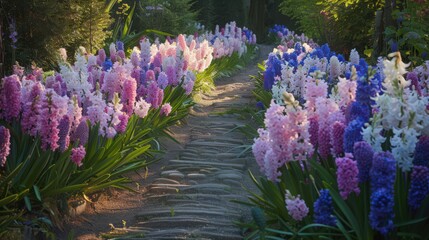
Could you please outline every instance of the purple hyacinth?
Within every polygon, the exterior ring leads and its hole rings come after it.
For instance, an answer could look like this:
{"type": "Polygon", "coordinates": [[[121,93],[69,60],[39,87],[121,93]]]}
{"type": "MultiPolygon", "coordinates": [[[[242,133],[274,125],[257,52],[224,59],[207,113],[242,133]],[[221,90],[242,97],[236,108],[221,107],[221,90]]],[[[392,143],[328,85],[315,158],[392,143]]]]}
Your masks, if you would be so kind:
{"type": "Polygon", "coordinates": [[[164,94],[164,91],[158,87],[156,82],[150,82],[149,87],[148,85],[147,93],[146,102],[150,103],[153,108],[157,109],[162,103],[163,98],[164,94]]]}
{"type": "Polygon", "coordinates": [[[411,209],[416,210],[420,207],[423,201],[429,194],[429,168],[424,166],[414,166],[411,175],[411,184],[409,189],[408,200],[408,205],[409,205],[411,209]]]}
{"type": "Polygon", "coordinates": [[[416,165],[429,167],[429,136],[421,136],[419,139],[419,140],[416,145],[415,150],[413,164],[416,165]]]}
{"type": "Polygon", "coordinates": [[[359,141],[354,144],[353,153],[354,157],[357,162],[357,164],[359,171],[359,182],[364,182],[368,180],[369,180],[369,176],[370,170],[372,166],[372,163],[374,152],[371,146],[371,145],[364,141],[359,141]]]}
{"type": "Polygon", "coordinates": [[[74,148],[71,151],[71,156],[70,154],[71,161],[77,165],[78,167],[82,166],[82,161],[84,158],[86,154],[86,152],[85,148],[81,145],[81,146],[74,148]]]}
{"type": "Polygon", "coordinates": [[[89,128],[86,119],[82,119],[80,123],[76,129],[74,135],[72,139],[74,142],[79,141],[80,146],[81,145],[85,145],[88,141],[89,135],[89,128]]]}
{"type": "Polygon", "coordinates": [[[337,156],[343,153],[343,143],[345,127],[344,123],[343,123],[339,121],[335,121],[331,128],[331,140],[333,153],[337,156]]]}
{"type": "Polygon", "coordinates": [[[309,119],[309,125],[310,143],[315,147],[316,147],[318,142],[318,136],[319,126],[319,122],[317,118],[318,117],[313,117],[309,119]]]}
{"type": "Polygon", "coordinates": [[[119,133],[124,133],[126,131],[127,123],[128,125],[129,116],[125,114],[123,114],[118,117],[120,121],[120,123],[119,124],[115,126],[115,130],[119,133]]]}
{"type": "Polygon", "coordinates": [[[70,129],[70,120],[68,115],[64,115],[61,119],[59,123],[58,130],[59,128],[59,139],[58,141],[59,149],[62,153],[63,152],[69,147],[70,139],[69,135],[70,129]]]}
{"type": "Polygon", "coordinates": [[[22,116],[21,121],[21,125],[24,131],[30,135],[32,136],[36,136],[37,135],[38,127],[38,121],[40,110],[41,107],[40,102],[42,87],[40,83],[37,83],[33,85],[31,89],[30,94],[28,94],[27,102],[23,104],[22,116]]]}
{"type": "Polygon", "coordinates": [[[2,99],[2,112],[2,116],[6,121],[11,121],[15,118],[19,117],[21,109],[21,84],[18,75],[10,75],[12,76],[5,77],[3,85],[2,96],[0,96],[2,99]]]}
{"type": "Polygon", "coordinates": [[[340,194],[343,199],[347,199],[349,194],[354,191],[358,195],[360,191],[358,183],[358,171],[357,162],[351,158],[351,154],[346,154],[345,158],[336,158],[337,172],[337,177],[338,187],[340,191],[340,194]]]}
{"type": "Polygon", "coordinates": [[[394,185],[396,174],[396,162],[393,156],[390,152],[379,152],[374,154],[373,159],[372,167],[370,171],[371,191],[374,192],[379,189],[384,188],[388,189],[393,193],[394,189],[394,185]]]}
{"type": "Polygon", "coordinates": [[[389,190],[385,188],[381,188],[372,193],[370,199],[370,209],[369,218],[370,224],[373,229],[378,231],[384,235],[388,234],[394,227],[393,221],[394,217],[394,202],[393,193],[389,190]]]}
{"type": "Polygon", "coordinates": [[[2,167],[5,165],[8,154],[9,156],[10,150],[10,134],[9,129],[3,126],[0,126],[0,166],[2,167]]]}
{"type": "Polygon", "coordinates": [[[316,223],[333,226],[337,226],[336,225],[337,218],[333,215],[334,211],[333,203],[332,202],[332,198],[328,189],[322,189],[324,190],[320,190],[320,195],[318,199],[314,202],[314,222],[316,223]]]}

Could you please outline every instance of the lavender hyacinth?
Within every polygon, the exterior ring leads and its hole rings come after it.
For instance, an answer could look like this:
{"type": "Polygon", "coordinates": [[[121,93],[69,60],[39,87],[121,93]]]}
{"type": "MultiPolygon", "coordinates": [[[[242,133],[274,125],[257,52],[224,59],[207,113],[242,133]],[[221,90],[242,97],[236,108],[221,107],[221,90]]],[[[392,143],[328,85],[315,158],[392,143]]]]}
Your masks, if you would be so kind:
{"type": "Polygon", "coordinates": [[[318,199],[314,202],[314,219],[315,223],[323,224],[332,226],[336,226],[336,222],[337,220],[335,216],[333,215],[334,209],[332,201],[332,198],[328,189],[322,189],[324,190],[320,190],[320,195],[318,199]]]}
{"type": "Polygon", "coordinates": [[[69,147],[70,139],[69,135],[70,127],[70,120],[68,115],[64,115],[60,121],[59,124],[58,128],[59,130],[59,139],[58,141],[59,149],[62,153],[63,152],[69,147]]]}
{"type": "Polygon", "coordinates": [[[2,167],[5,165],[8,154],[9,156],[10,150],[10,134],[9,129],[3,126],[0,126],[0,166],[2,167]]]}
{"type": "Polygon", "coordinates": [[[86,119],[82,119],[75,132],[72,140],[76,142],[78,140],[80,145],[84,145],[88,142],[89,134],[89,128],[86,119]]]}
{"type": "Polygon", "coordinates": [[[354,157],[357,162],[357,164],[359,171],[358,178],[359,176],[359,182],[364,182],[368,180],[369,180],[369,176],[370,170],[372,166],[372,163],[374,152],[370,144],[364,141],[360,141],[355,143],[353,149],[354,157]]]}
{"type": "Polygon", "coordinates": [[[337,177],[338,187],[340,191],[340,194],[343,199],[347,199],[350,193],[354,192],[358,195],[360,191],[358,184],[358,171],[357,162],[352,159],[352,155],[346,153],[346,156],[343,158],[337,158],[335,162],[337,166],[337,177]]]}
{"type": "Polygon", "coordinates": [[[429,194],[429,168],[424,166],[414,166],[411,175],[411,185],[409,189],[408,200],[408,205],[409,205],[411,209],[416,210],[420,207],[423,201],[429,194]]]}

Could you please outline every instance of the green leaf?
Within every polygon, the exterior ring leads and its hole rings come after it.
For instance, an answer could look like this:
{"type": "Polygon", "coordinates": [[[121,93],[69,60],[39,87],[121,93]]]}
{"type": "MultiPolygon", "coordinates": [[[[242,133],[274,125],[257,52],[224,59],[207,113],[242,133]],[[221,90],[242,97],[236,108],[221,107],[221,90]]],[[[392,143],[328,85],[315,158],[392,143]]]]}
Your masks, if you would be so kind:
{"type": "Polygon", "coordinates": [[[37,185],[33,185],[33,189],[36,197],[39,201],[42,201],[42,197],[41,196],[39,187],[37,185]]]}

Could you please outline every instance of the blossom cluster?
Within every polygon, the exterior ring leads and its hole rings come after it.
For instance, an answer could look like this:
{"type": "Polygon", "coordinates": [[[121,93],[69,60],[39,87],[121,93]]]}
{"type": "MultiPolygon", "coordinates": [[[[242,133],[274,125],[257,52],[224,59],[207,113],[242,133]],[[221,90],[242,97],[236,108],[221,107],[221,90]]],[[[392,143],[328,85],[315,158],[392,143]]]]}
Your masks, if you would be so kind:
{"type": "MultiPolygon", "coordinates": [[[[346,200],[353,191],[358,196],[361,190],[359,185],[369,183],[371,187],[369,222],[372,228],[385,235],[393,230],[394,208],[394,187],[397,167],[403,171],[404,176],[410,176],[411,182],[408,192],[408,204],[410,209],[417,210],[428,195],[429,163],[428,157],[429,137],[429,61],[409,72],[407,70],[408,64],[403,63],[399,52],[390,54],[387,59],[379,58],[377,64],[372,66],[359,56],[356,50],[351,51],[348,61],[341,55],[331,51],[328,45],[317,46],[305,37],[294,36],[292,32],[280,26],[276,26],[271,30],[283,39],[288,39],[270,53],[265,63],[263,88],[272,93],[272,101],[265,114],[264,127],[258,130],[259,136],[255,139],[252,150],[261,171],[270,181],[280,181],[281,168],[289,162],[298,160],[303,167],[307,159],[314,156],[320,161],[336,160],[336,172],[339,195],[346,200]]],[[[321,190],[319,199],[314,205],[315,222],[331,225],[335,225],[335,220],[332,216],[331,202],[328,192],[321,190]]]]}
{"type": "Polygon", "coordinates": [[[174,88],[182,87],[187,95],[192,94],[195,78],[195,73],[204,71],[217,56],[215,52],[224,52],[226,57],[234,52],[241,54],[246,51],[246,44],[255,44],[256,38],[249,30],[239,28],[233,22],[228,24],[221,30],[214,33],[208,32],[200,36],[178,35],[176,39],[167,39],[163,44],[156,40],[153,44],[146,38],[141,39],[138,47],[134,48],[128,58],[125,53],[124,44],[119,41],[110,45],[108,52],[101,48],[96,54],[91,54],[81,47],[75,56],[75,62],[72,64],[67,61],[67,53],[64,48],[59,50],[59,60],[60,71],[53,74],[45,74],[41,68],[33,67],[31,72],[25,73],[24,69],[18,65],[14,66],[14,74],[0,80],[0,119],[9,122],[20,122],[23,132],[34,137],[38,136],[41,140],[41,146],[44,150],[65,151],[71,146],[75,147],[72,153],[72,161],[80,166],[85,153],[83,146],[88,142],[89,127],[99,125],[99,135],[110,139],[126,131],[129,120],[134,114],[141,118],[146,117],[151,109],[159,109],[160,117],[168,117],[173,110],[169,102],[164,101],[164,90],[168,87],[174,88]]]}

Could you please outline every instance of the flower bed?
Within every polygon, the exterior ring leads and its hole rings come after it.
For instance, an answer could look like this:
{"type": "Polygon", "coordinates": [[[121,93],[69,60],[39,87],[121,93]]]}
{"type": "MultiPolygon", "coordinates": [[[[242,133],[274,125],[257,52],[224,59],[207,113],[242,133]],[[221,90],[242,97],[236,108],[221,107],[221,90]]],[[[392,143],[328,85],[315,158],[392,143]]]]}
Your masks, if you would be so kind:
{"type": "MultiPolygon", "coordinates": [[[[3,78],[0,83],[0,162],[2,167],[0,177],[0,206],[5,210],[0,220],[0,235],[15,218],[17,220],[23,212],[41,216],[49,215],[56,225],[61,222],[67,209],[67,200],[71,197],[80,194],[87,198],[86,194],[110,187],[128,189],[125,183],[130,182],[123,174],[146,166],[153,161],[153,152],[160,149],[155,139],[168,135],[167,128],[187,116],[188,110],[193,104],[191,96],[197,75],[203,73],[211,66],[213,58],[221,58],[227,61],[234,54],[241,56],[246,52],[247,44],[254,44],[254,35],[247,39],[248,32],[236,27],[234,22],[226,26],[228,32],[208,34],[198,37],[180,35],[174,40],[151,44],[148,39],[141,39],[139,48],[135,47],[127,58],[122,42],[111,44],[109,50],[109,57],[102,48],[96,56],[87,52],[82,48],[77,51],[74,64],[67,63],[67,54],[64,49],[60,49],[59,72],[45,72],[35,66],[29,73],[16,64],[14,74],[3,78]],[[225,55],[214,55],[215,51],[223,51],[225,55]]],[[[217,72],[229,71],[221,66],[216,67],[217,72]]]]}
{"type": "Polygon", "coordinates": [[[427,154],[429,133],[429,119],[428,62],[408,72],[408,65],[403,63],[399,53],[391,53],[388,59],[379,58],[377,66],[369,66],[354,49],[350,54],[350,60],[346,61],[343,56],[330,51],[327,45],[319,46],[295,40],[293,48],[288,43],[292,39],[307,39],[289,34],[285,41],[268,56],[263,75],[257,79],[259,88],[254,92],[266,109],[264,123],[265,127],[259,129],[252,150],[261,171],[265,177],[255,182],[261,191],[260,195],[253,193],[250,205],[262,209],[268,218],[265,225],[260,223],[261,211],[253,210],[255,218],[254,229],[249,238],[264,236],[280,237],[319,238],[319,237],[357,239],[423,238],[428,235],[429,217],[429,159],[427,154]]]}

